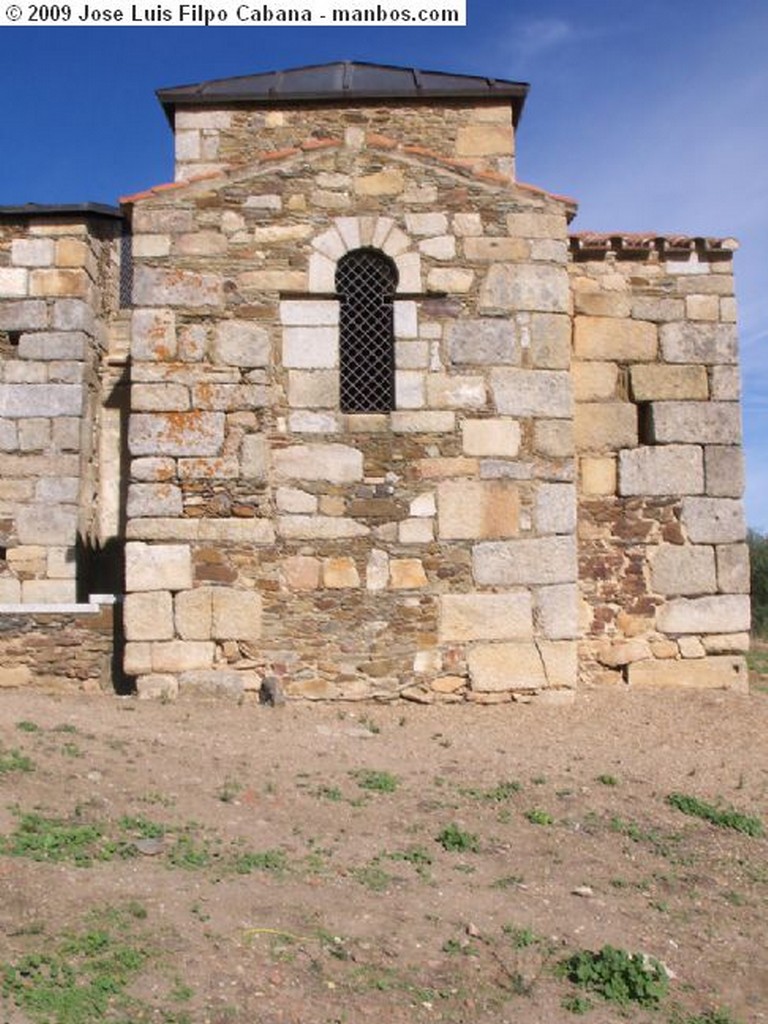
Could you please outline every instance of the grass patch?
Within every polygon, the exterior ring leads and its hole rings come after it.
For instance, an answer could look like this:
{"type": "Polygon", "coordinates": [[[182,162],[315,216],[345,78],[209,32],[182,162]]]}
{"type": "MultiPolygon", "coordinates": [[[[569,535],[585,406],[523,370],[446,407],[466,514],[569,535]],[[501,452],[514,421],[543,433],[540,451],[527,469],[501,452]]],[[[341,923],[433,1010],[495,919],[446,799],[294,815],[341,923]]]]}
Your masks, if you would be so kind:
{"type": "Polygon", "coordinates": [[[554,822],[554,818],[547,812],[539,808],[533,808],[523,813],[525,817],[531,824],[543,826],[551,826],[554,822]]]}
{"type": "Polygon", "coordinates": [[[695,797],[680,793],[672,793],[667,798],[667,803],[687,815],[697,817],[707,821],[719,827],[734,830],[755,837],[762,837],[764,833],[764,827],[760,818],[742,813],[732,808],[723,808],[703,801],[695,797]]]}
{"type": "Polygon", "coordinates": [[[513,780],[499,782],[495,787],[487,789],[468,788],[460,790],[461,795],[474,799],[495,803],[505,802],[520,791],[522,787],[520,782],[513,780]]]}
{"type": "Polygon", "coordinates": [[[42,731],[40,726],[36,723],[30,720],[22,720],[16,723],[16,728],[20,731],[28,733],[34,733],[42,731]]]}
{"type": "Polygon", "coordinates": [[[436,837],[436,841],[448,852],[478,852],[479,848],[479,840],[477,835],[460,829],[455,823],[451,823],[440,831],[436,837]]]}
{"type": "Polygon", "coordinates": [[[233,863],[233,870],[239,874],[249,874],[254,871],[267,871],[281,873],[287,868],[286,856],[283,850],[274,849],[261,852],[245,852],[235,857],[233,863]]]}
{"type": "Polygon", "coordinates": [[[0,776],[14,772],[33,772],[35,767],[33,761],[17,749],[13,749],[9,751],[0,750],[0,776]]]}
{"type": "Polygon", "coordinates": [[[645,1007],[656,1007],[667,994],[669,986],[669,979],[662,965],[656,959],[637,953],[633,953],[607,945],[597,952],[585,950],[574,953],[560,964],[560,973],[571,982],[600,996],[605,1000],[623,1007],[633,1003],[645,1007]]]}
{"type": "Polygon", "coordinates": [[[130,844],[123,844],[122,848],[105,836],[101,827],[96,824],[75,823],[33,813],[20,815],[17,828],[10,836],[0,838],[0,851],[6,855],[23,857],[42,862],[57,862],[68,861],[82,867],[88,867],[95,861],[111,860],[118,853],[131,857],[130,844]]]}
{"type": "Polygon", "coordinates": [[[352,773],[359,787],[367,791],[382,793],[391,793],[395,791],[399,784],[398,778],[394,775],[386,771],[379,771],[368,769],[362,769],[352,773]]]}

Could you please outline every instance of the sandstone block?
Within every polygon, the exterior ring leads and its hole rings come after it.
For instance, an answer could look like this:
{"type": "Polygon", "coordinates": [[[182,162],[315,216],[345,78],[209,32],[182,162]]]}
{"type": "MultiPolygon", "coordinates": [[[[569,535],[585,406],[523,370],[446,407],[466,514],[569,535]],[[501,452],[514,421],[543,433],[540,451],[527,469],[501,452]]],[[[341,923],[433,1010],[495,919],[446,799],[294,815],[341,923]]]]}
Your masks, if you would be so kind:
{"type": "MultiPolygon", "coordinates": [[[[427,279],[428,288],[435,291],[446,292],[450,294],[464,294],[471,290],[474,280],[474,271],[462,268],[444,267],[446,268],[434,268],[430,270],[427,279]]],[[[414,292],[420,288],[413,288],[414,292]]]]}
{"type": "Polygon", "coordinates": [[[224,457],[222,458],[180,458],[177,462],[178,476],[181,481],[196,480],[231,479],[240,476],[240,464],[235,457],[224,457]]]}
{"type": "Polygon", "coordinates": [[[750,634],[746,632],[731,634],[711,634],[703,636],[702,641],[707,654],[723,654],[744,653],[750,650],[750,634]]]}
{"type": "Polygon", "coordinates": [[[455,234],[459,237],[481,236],[483,232],[482,220],[479,214],[475,213],[455,213],[453,216],[453,229],[455,234]]]}
{"type": "Polygon", "coordinates": [[[560,584],[552,586],[538,587],[535,592],[535,621],[541,635],[547,639],[556,640],[577,638],[579,634],[578,615],[578,587],[574,584],[560,584]]]}
{"type": "Polygon", "coordinates": [[[515,264],[498,263],[490,267],[481,285],[478,307],[480,313],[495,315],[525,311],[553,312],[568,313],[571,305],[569,281],[565,268],[551,265],[515,264]]]}
{"type": "Polygon", "coordinates": [[[425,374],[417,371],[406,371],[402,370],[395,373],[395,393],[396,405],[398,409],[419,409],[425,406],[425,374]]]}
{"type": "Polygon", "coordinates": [[[517,535],[519,528],[520,505],[518,487],[513,483],[505,480],[493,481],[458,481],[448,480],[438,484],[438,534],[441,540],[454,539],[478,539],[505,538],[517,535]]]}
{"type": "MultiPolygon", "coordinates": [[[[238,287],[248,293],[296,291],[305,291],[307,287],[307,276],[305,272],[285,269],[271,270],[248,271],[240,274],[237,278],[238,287]]],[[[323,260],[333,269],[335,265],[319,253],[313,255],[310,265],[310,275],[312,271],[312,261],[316,258],[323,260]]],[[[320,288],[317,290],[333,290],[333,283],[330,288],[320,288]]]]}
{"type": "Polygon", "coordinates": [[[0,604],[17,604],[21,602],[21,584],[19,580],[11,577],[0,577],[0,604]]]}
{"type": "Polygon", "coordinates": [[[176,677],[168,674],[149,674],[139,676],[136,681],[136,691],[138,699],[161,700],[175,700],[178,696],[179,685],[176,677]]]}
{"type": "Polygon", "coordinates": [[[184,640],[210,640],[212,636],[213,606],[213,587],[201,587],[193,589],[181,591],[174,596],[174,617],[176,633],[184,640]]]}
{"type": "Polygon", "coordinates": [[[709,657],[702,660],[669,660],[650,662],[637,662],[628,668],[628,681],[630,686],[648,688],[730,689],[745,692],[748,684],[748,675],[745,659],[737,656],[722,655],[709,657]]]}
{"type": "Polygon", "coordinates": [[[165,361],[175,358],[177,347],[175,323],[175,312],[167,309],[134,309],[132,316],[131,339],[131,355],[134,360],[165,361]]]}
{"type": "Polygon", "coordinates": [[[742,503],[738,500],[723,498],[695,497],[684,497],[682,503],[681,520],[691,542],[703,544],[719,544],[740,542],[744,540],[746,535],[746,528],[742,503]]]}
{"type": "Polygon", "coordinates": [[[200,696],[238,700],[242,697],[245,689],[246,673],[218,668],[219,669],[199,669],[182,672],[179,677],[179,696],[200,696]]]}
{"type": "Polygon", "coordinates": [[[430,373],[426,376],[427,388],[427,402],[431,408],[480,409],[486,404],[486,392],[485,379],[480,376],[473,376],[467,375],[430,373]]]}
{"type": "Polygon", "coordinates": [[[289,405],[296,408],[335,409],[339,404],[339,377],[338,372],[331,370],[317,370],[313,371],[291,370],[288,375],[288,397],[289,405]]]}
{"type": "Polygon", "coordinates": [[[639,661],[653,657],[650,645],[646,640],[638,638],[628,640],[620,639],[614,642],[606,641],[601,645],[598,651],[598,659],[600,663],[612,668],[618,668],[639,661]]]}
{"type": "Polygon", "coordinates": [[[284,327],[282,333],[282,361],[284,367],[302,369],[315,369],[334,368],[338,366],[339,356],[338,330],[333,327],[284,327]]]}
{"type": "Polygon", "coordinates": [[[165,256],[170,253],[171,247],[172,236],[168,234],[134,234],[132,238],[132,255],[136,258],[152,258],[165,256]]]}
{"type": "Polygon", "coordinates": [[[254,642],[260,639],[262,630],[262,600],[259,594],[252,591],[223,587],[212,588],[212,638],[218,640],[232,640],[254,642]]]}
{"type": "Polygon", "coordinates": [[[577,578],[576,543],[573,537],[555,536],[543,538],[527,538],[504,541],[489,541],[475,545],[473,551],[473,574],[476,582],[481,585],[498,586],[516,586],[573,583],[577,578]]]}
{"type": "MultiPolygon", "coordinates": [[[[134,270],[133,298],[136,305],[153,307],[180,306],[195,308],[222,305],[224,296],[222,279],[217,275],[176,269],[167,271],[139,265],[134,270]]],[[[67,272],[57,271],[62,274],[67,272]]]]}
{"type": "Polygon", "coordinates": [[[589,457],[585,456],[579,460],[581,485],[581,490],[584,495],[612,495],[617,493],[617,463],[615,458],[609,456],[605,457],[589,457]]]}
{"type": "Polygon", "coordinates": [[[665,596],[682,595],[713,594],[717,589],[714,549],[710,546],[696,545],[660,545],[651,556],[651,586],[654,591],[665,596]]]}
{"type": "Polygon", "coordinates": [[[623,450],[619,453],[619,494],[624,495],[657,495],[700,494],[704,491],[703,451],[698,445],[686,445],[666,445],[658,447],[643,446],[638,448],[623,450]]]}
{"type": "Polygon", "coordinates": [[[451,411],[426,410],[422,411],[395,411],[391,413],[391,428],[394,433],[410,434],[417,433],[444,433],[453,432],[455,425],[455,413],[451,411]]]}
{"type": "Polygon", "coordinates": [[[730,545],[721,545],[716,548],[718,589],[724,593],[737,594],[750,592],[750,568],[749,551],[746,544],[734,544],[730,545]]]}
{"type": "Polygon", "coordinates": [[[370,533],[370,529],[366,525],[342,516],[312,515],[285,515],[278,518],[277,529],[279,536],[288,540],[321,539],[325,540],[344,539],[365,536],[370,533]]]}
{"type": "Polygon", "coordinates": [[[735,446],[707,446],[704,450],[706,492],[708,496],[717,497],[740,497],[743,493],[745,484],[744,475],[744,459],[742,450],[735,446]]]}
{"type": "Polygon", "coordinates": [[[38,360],[84,360],[86,356],[87,336],[82,332],[38,332],[31,334],[22,334],[18,347],[18,355],[19,359],[38,360]]]}
{"type": "Polygon", "coordinates": [[[559,314],[535,313],[531,316],[530,329],[530,354],[532,367],[536,369],[569,369],[571,365],[571,322],[569,317],[559,314]]]}
{"type": "Polygon", "coordinates": [[[387,588],[389,581],[389,558],[386,552],[382,550],[374,548],[370,553],[366,567],[366,589],[370,591],[381,591],[387,588]]]}
{"type": "MultiPolygon", "coordinates": [[[[631,314],[630,294],[624,292],[602,291],[589,291],[581,289],[575,289],[575,312],[590,317],[613,317],[627,319],[631,314]]],[[[639,319],[651,319],[649,318],[639,317],[639,319]]]]}
{"type": "Polygon", "coordinates": [[[172,641],[151,642],[151,655],[152,673],[176,673],[202,669],[210,669],[213,665],[215,646],[212,642],[200,641],[172,640],[172,641]]]}
{"type": "Polygon", "coordinates": [[[174,240],[174,251],[182,255],[191,255],[214,256],[225,253],[227,249],[227,239],[225,235],[213,230],[200,230],[189,233],[177,235],[174,240]]]}
{"type": "MultiPolygon", "coordinates": [[[[0,330],[33,330],[47,327],[47,306],[44,301],[34,300],[24,300],[22,301],[0,303],[0,330]]],[[[64,326],[56,324],[53,326],[64,326]]]]}
{"type": "Polygon", "coordinates": [[[18,540],[21,545],[72,545],[77,535],[78,515],[76,505],[53,506],[46,504],[33,505],[24,506],[23,513],[17,519],[18,540]]]}
{"type": "Polygon", "coordinates": [[[685,317],[684,299],[658,296],[635,296],[632,300],[631,314],[635,319],[657,322],[681,320],[685,317]]]}
{"type": "Polygon", "coordinates": [[[629,402],[612,402],[590,403],[582,402],[576,404],[574,416],[575,445],[578,451],[615,451],[621,448],[631,448],[637,444],[638,434],[637,407],[629,402]]]}
{"type": "Polygon", "coordinates": [[[511,419],[491,418],[493,419],[467,419],[461,422],[463,452],[467,455],[478,456],[494,456],[514,458],[519,453],[521,438],[521,429],[518,421],[511,419]]]}
{"type": "Polygon", "coordinates": [[[13,418],[28,418],[33,411],[35,418],[69,416],[78,416],[82,413],[83,391],[82,385],[54,384],[0,384],[0,417],[13,418]]]}
{"type": "Polygon", "coordinates": [[[544,664],[537,646],[531,642],[507,642],[503,643],[476,645],[469,652],[467,658],[469,668],[471,689],[475,691],[496,693],[520,690],[536,690],[548,686],[544,664]]]}
{"type": "Polygon", "coordinates": [[[709,397],[707,375],[705,367],[698,365],[641,364],[630,367],[630,377],[633,400],[638,401],[669,401],[692,400],[706,401],[709,397]]]}
{"type": "Polygon", "coordinates": [[[537,644],[543,664],[548,687],[559,690],[573,688],[577,685],[578,671],[578,647],[574,641],[539,641],[537,644]]]}
{"type": "Polygon", "coordinates": [[[392,168],[354,178],[354,190],[358,195],[377,196],[386,196],[399,195],[405,187],[405,180],[403,172],[397,168],[392,168]]]}
{"type": "Polygon", "coordinates": [[[750,603],[748,595],[733,595],[732,594],[691,598],[679,598],[668,602],[658,609],[656,617],[657,629],[661,632],[671,634],[689,633],[693,634],[708,633],[733,633],[748,630],[750,625],[750,603]]]}
{"type": "Polygon", "coordinates": [[[183,544],[160,544],[152,545],[141,542],[129,542],[126,546],[126,590],[130,592],[166,590],[173,591],[190,589],[192,585],[192,564],[190,548],[183,544]]]}
{"type": "Polygon", "coordinates": [[[309,591],[318,589],[320,581],[320,575],[321,563],[319,559],[309,556],[296,555],[286,558],[281,565],[281,578],[284,588],[293,591],[309,591]]]}
{"type": "Polygon", "coordinates": [[[591,402],[608,400],[617,398],[618,372],[618,365],[613,362],[591,362],[575,363],[572,369],[574,396],[576,402],[591,402]]]}
{"type": "Polygon", "coordinates": [[[534,529],[539,534],[569,534],[574,532],[576,527],[576,492],[572,483],[540,483],[536,492],[534,504],[534,529]]]}
{"type": "Polygon", "coordinates": [[[711,368],[711,398],[716,401],[738,401],[741,397],[741,378],[738,366],[716,365],[711,368]]]}
{"type": "Polygon", "coordinates": [[[179,384],[133,384],[131,388],[131,408],[136,411],[183,411],[190,408],[190,398],[188,389],[184,386],[179,384]]]}
{"type": "Polygon", "coordinates": [[[537,453],[549,458],[567,458],[574,455],[574,429],[572,420],[564,419],[555,420],[539,419],[534,422],[534,448],[537,453]]]}
{"type": "Polygon", "coordinates": [[[33,674],[30,667],[26,665],[9,666],[0,666],[0,689],[5,688],[14,688],[27,687],[33,680],[33,674]]]}
{"type": "Polygon", "coordinates": [[[389,563],[390,579],[390,585],[392,589],[417,589],[428,585],[428,581],[421,559],[391,559],[389,563]]]}
{"type": "Polygon", "coordinates": [[[127,501],[127,514],[129,518],[180,516],[183,510],[182,495],[180,488],[169,483],[134,483],[129,486],[127,501]]]}
{"type": "Polygon", "coordinates": [[[242,476],[248,479],[260,481],[266,478],[269,453],[267,441],[263,434],[248,434],[242,438],[240,455],[242,476]]]}
{"type": "Polygon", "coordinates": [[[330,589],[356,588],[360,586],[360,578],[353,559],[348,557],[327,558],[323,562],[323,586],[330,589]]]}
{"type": "Polygon", "coordinates": [[[532,611],[530,594],[523,592],[505,594],[477,593],[441,595],[440,602],[439,637],[440,643],[461,643],[478,640],[506,640],[530,638],[532,634],[532,611]]]}
{"type": "MultiPolygon", "coordinates": [[[[28,293],[29,279],[29,273],[27,269],[21,268],[10,268],[4,267],[0,269],[0,298],[4,299],[9,298],[24,298],[28,293]]],[[[38,291],[32,294],[45,294],[38,291]]]]}
{"type": "Polygon", "coordinates": [[[509,320],[485,318],[456,321],[449,325],[447,331],[447,339],[450,358],[453,365],[510,365],[519,366],[521,362],[521,348],[515,323],[509,320]]]}
{"type": "Polygon", "coordinates": [[[450,260],[454,258],[456,254],[456,246],[454,237],[451,235],[445,235],[424,239],[418,243],[419,252],[436,260],[450,260]]]}
{"type": "Polygon", "coordinates": [[[515,416],[535,416],[551,418],[570,418],[572,411],[572,401],[570,375],[562,371],[511,369],[491,369],[491,388],[497,410],[500,414],[515,416]]]}
{"type": "Polygon", "coordinates": [[[491,262],[522,261],[527,259],[530,253],[530,243],[525,239],[517,237],[501,236],[497,237],[489,236],[482,237],[469,237],[465,239],[463,248],[466,259],[481,262],[491,262]]]}
{"type": "Polygon", "coordinates": [[[577,359],[586,360],[629,362],[645,362],[655,360],[657,351],[657,329],[654,324],[635,320],[610,317],[596,317],[576,316],[574,323],[574,352],[577,359]]]}
{"type": "Polygon", "coordinates": [[[360,450],[341,444],[311,444],[293,446],[274,452],[273,459],[276,476],[278,480],[322,480],[333,483],[346,483],[361,480],[363,476],[363,456],[360,450]]]}
{"type": "Polygon", "coordinates": [[[652,402],[651,407],[652,425],[654,440],[660,444],[680,443],[701,444],[738,444],[741,439],[741,418],[739,406],[736,402],[652,402]]]}
{"type": "Polygon", "coordinates": [[[11,262],[18,267],[42,267],[49,266],[53,263],[54,253],[54,241],[49,238],[17,238],[11,242],[11,262]]]}
{"type": "MultiPolygon", "coordinates": [[[[279,306],[280,323],[287,326],[337,326],[339,322],[339,303],[335,301],[311,300],[282,300],[279,306]]],[[[343,255],[345,251],[343,245],[337,256],[343,255]]]]}
{"type": "Polygon", "coordinates": [[[530,211],[528,212],[511,213],[506,215],[507,228],[510,235],[532,238],[556,238],[564,240],[567,236],[567,225],[565,213],[546,213],[539,211],[530,211]]]}
{"type": "Polygon", "coordinates": [[[735,364],[737,360],[737,347],[738,343],[736,327],[732,324],[693,323],[682,321],[661,325],[660,331],[661,348],[664,360],[669,363],[713,364],[735,364]]]}
{"type": "Polygon", "coordinates": [[[125,648],[123,662],[123,668],[126,674],[130,676],[137,676],[151,673],[152,669],[151,656],[151,646],[150,642],[127,642],[125,648]]]}
{"type": "Polygon", "coordinates": [[[434,531],[432,519],[418,518],[413,518],[404,520],[398,524],[398,540],[404,544],[427,544],[432,542],[434,538],[434,531]]]}
{"type": "Polygon", "coordinates": [[[76,602],[76,581],[72,578],[62,580],[22,580],[22,604],[67,604],[76,602]]]}
{"type": "Polygon", "coordinates": [[[167,591],[152,591],[143,593],[135,593],[126,595],[124,603],[124,621],[125,637],[129,641],[171,640],[174,636],[173,609],[171,594],[167,591]]]}
{"type": "Polygon", "coordinates": [[[212,356],[214,363],[242,367],[269,367],[271,354],[271,344],[268,330],[264,327],[247,321],[227,320],[218,324],[214,337],[212,348],[212,356]]]}
{"type": "Polygon", "coordinates": [[[509,125],[491,124],[473,124],[462,126],[458,129],[456,143],[456,156],[476,156],[513,155],[513,135],[509,125]]]}
{"type": "Polygon", "coordinates": [[[701,658],[705,657],[706,651],[702,642],[698,637],[692,636],[681,636],[678,641],[679,650],[681,657],[686,659],[701,658]]]}
{"type": "Polygon", "coordinates": [[[225,414],[221,412],[188,411],[163,413],[135,413],[131,416],[129,426],[129,449],[134,456],[148,455],[155,456],[210,456],[219,454],[224,440],[225,414]]]}

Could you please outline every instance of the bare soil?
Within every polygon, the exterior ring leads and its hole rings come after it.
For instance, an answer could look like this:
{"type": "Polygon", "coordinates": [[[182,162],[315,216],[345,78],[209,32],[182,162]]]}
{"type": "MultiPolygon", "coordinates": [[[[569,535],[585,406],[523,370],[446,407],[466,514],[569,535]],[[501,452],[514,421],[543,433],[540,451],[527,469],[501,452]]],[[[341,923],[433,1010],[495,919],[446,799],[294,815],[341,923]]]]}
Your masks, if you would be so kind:
{"type": "Polygon", "coordinates": [[[0,962],[5,965],[2,1023],[90,1024],[91,1020],[177,1024],[356,1024],[363,1021],[559,1024],[591,1003],[585,1019],[597,1024],[620,1020],[768,1022],[768,840],[681,813],[666,798],[679,792],[768,821],[768,695],[757,676],[751,694],[590,691],[571,706],[289,705],[276,708],[186,701],[165,705],[115,697],[72,697],[15,691],[0,694],[0,962]],[[578,950],[598,950],[607,945],[659,958],[671,976],[669,992],[655,1011],[630,1001],[625,1007],[580,989],[556,972],[556,964],[578,950]],[[76,988],[116,938],[138,953],[101,1010],[62,1010],[55,998],[40,1009],[29,994],[54,967],[22,958],[44,954],[70,964],[76,988]]]}

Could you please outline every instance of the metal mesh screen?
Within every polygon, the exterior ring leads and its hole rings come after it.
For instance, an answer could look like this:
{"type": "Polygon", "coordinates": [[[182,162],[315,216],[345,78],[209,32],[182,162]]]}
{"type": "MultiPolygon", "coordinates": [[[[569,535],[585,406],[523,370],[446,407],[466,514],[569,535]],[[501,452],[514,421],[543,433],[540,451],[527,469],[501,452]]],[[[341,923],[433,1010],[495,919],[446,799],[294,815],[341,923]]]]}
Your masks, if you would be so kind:
{"type": "Polygon", "coordinates": [[[394,409],[394,344],[393,299],[398,277],[395,263],[381,252],[371,249],[357,249],[339,259],[336,272],[336,289],[340,299],[340,387],[342,412],[382,412],[394,409]]]}
{"type": "Polygon", "coordinates": [[[119,302],[121,307],[130,307],[132,303],[133,276],[132,236],[128,229],[124,229],[121,236],[120,243],[119,295],[119,302]]]}

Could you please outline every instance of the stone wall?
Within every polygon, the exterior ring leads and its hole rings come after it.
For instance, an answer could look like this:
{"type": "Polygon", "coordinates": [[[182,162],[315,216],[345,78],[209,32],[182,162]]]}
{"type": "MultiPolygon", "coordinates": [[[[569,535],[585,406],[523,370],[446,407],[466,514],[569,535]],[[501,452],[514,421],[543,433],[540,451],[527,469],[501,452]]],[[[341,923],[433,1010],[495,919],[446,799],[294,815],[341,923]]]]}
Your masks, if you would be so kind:
{"type": "MultiPolygon", "coordinates": [[[[175,142],[176,180],[186,180],[194,176],[245,166],[267,153],[276,153],[303,143],[307,139],[344,138],[348,145],[361,147],[367,135],[378,135],[385,140],[393,138],[412,152],[431,151],[473,170],[492,170],[514,179],[515,142],[511,105],[497,102],[425,103],[393,101],[389,103],[327,104],[258,108],[182,108],[175,112],[175,142]]],[[[335,186],[321,177],[312,189],[312,204],[338,213],[350,206],[335,186]]]]}
{"type": "Polygon", "coordinates": [[[583,605],[582,667],[586,678],[655,685],[746,685],[743,651],[747,648],[750,619],[748,556],[741,499],[744,483],[741,447],[740,392],[732,269],[733,243],[691,239],[578,235],[573,238],[571,273],[575,304],[573,377],[576,401],[575,428],[580,487],[579,519],[580,583],[583,605]]]}
{"type": "Polygon", "coordinates": [[[276,674],[290,695],[309,697],[507,700],[536,692],[569,693],[576,679],[576,551],[566,204],[561,200],[393,143],[372,136],[317,140],[208,181],[157,190],[132,201],[135,265],[127,548],[126,671],[137,677],[140,693],[203,687],[241,692],[276,674]],[[333,296],[336,261],[360,245],[376,247],[395,260],[400,278],[395,306],[396,412],[380,415],[343,415],[338,406],[338,303],[333,296]]]}
{"type": "Polygon", "coordinates": [[[94,453],[102,395],[100,381],[107,319],[116,307],[116,220],[105,216],[59,215],[0,217],[0,544],[4,552],[0,565],[0,605],[74,603],[83,585],[81,563],[95,531],[94,518],[98,503],[98,484],[94,453]]]}

